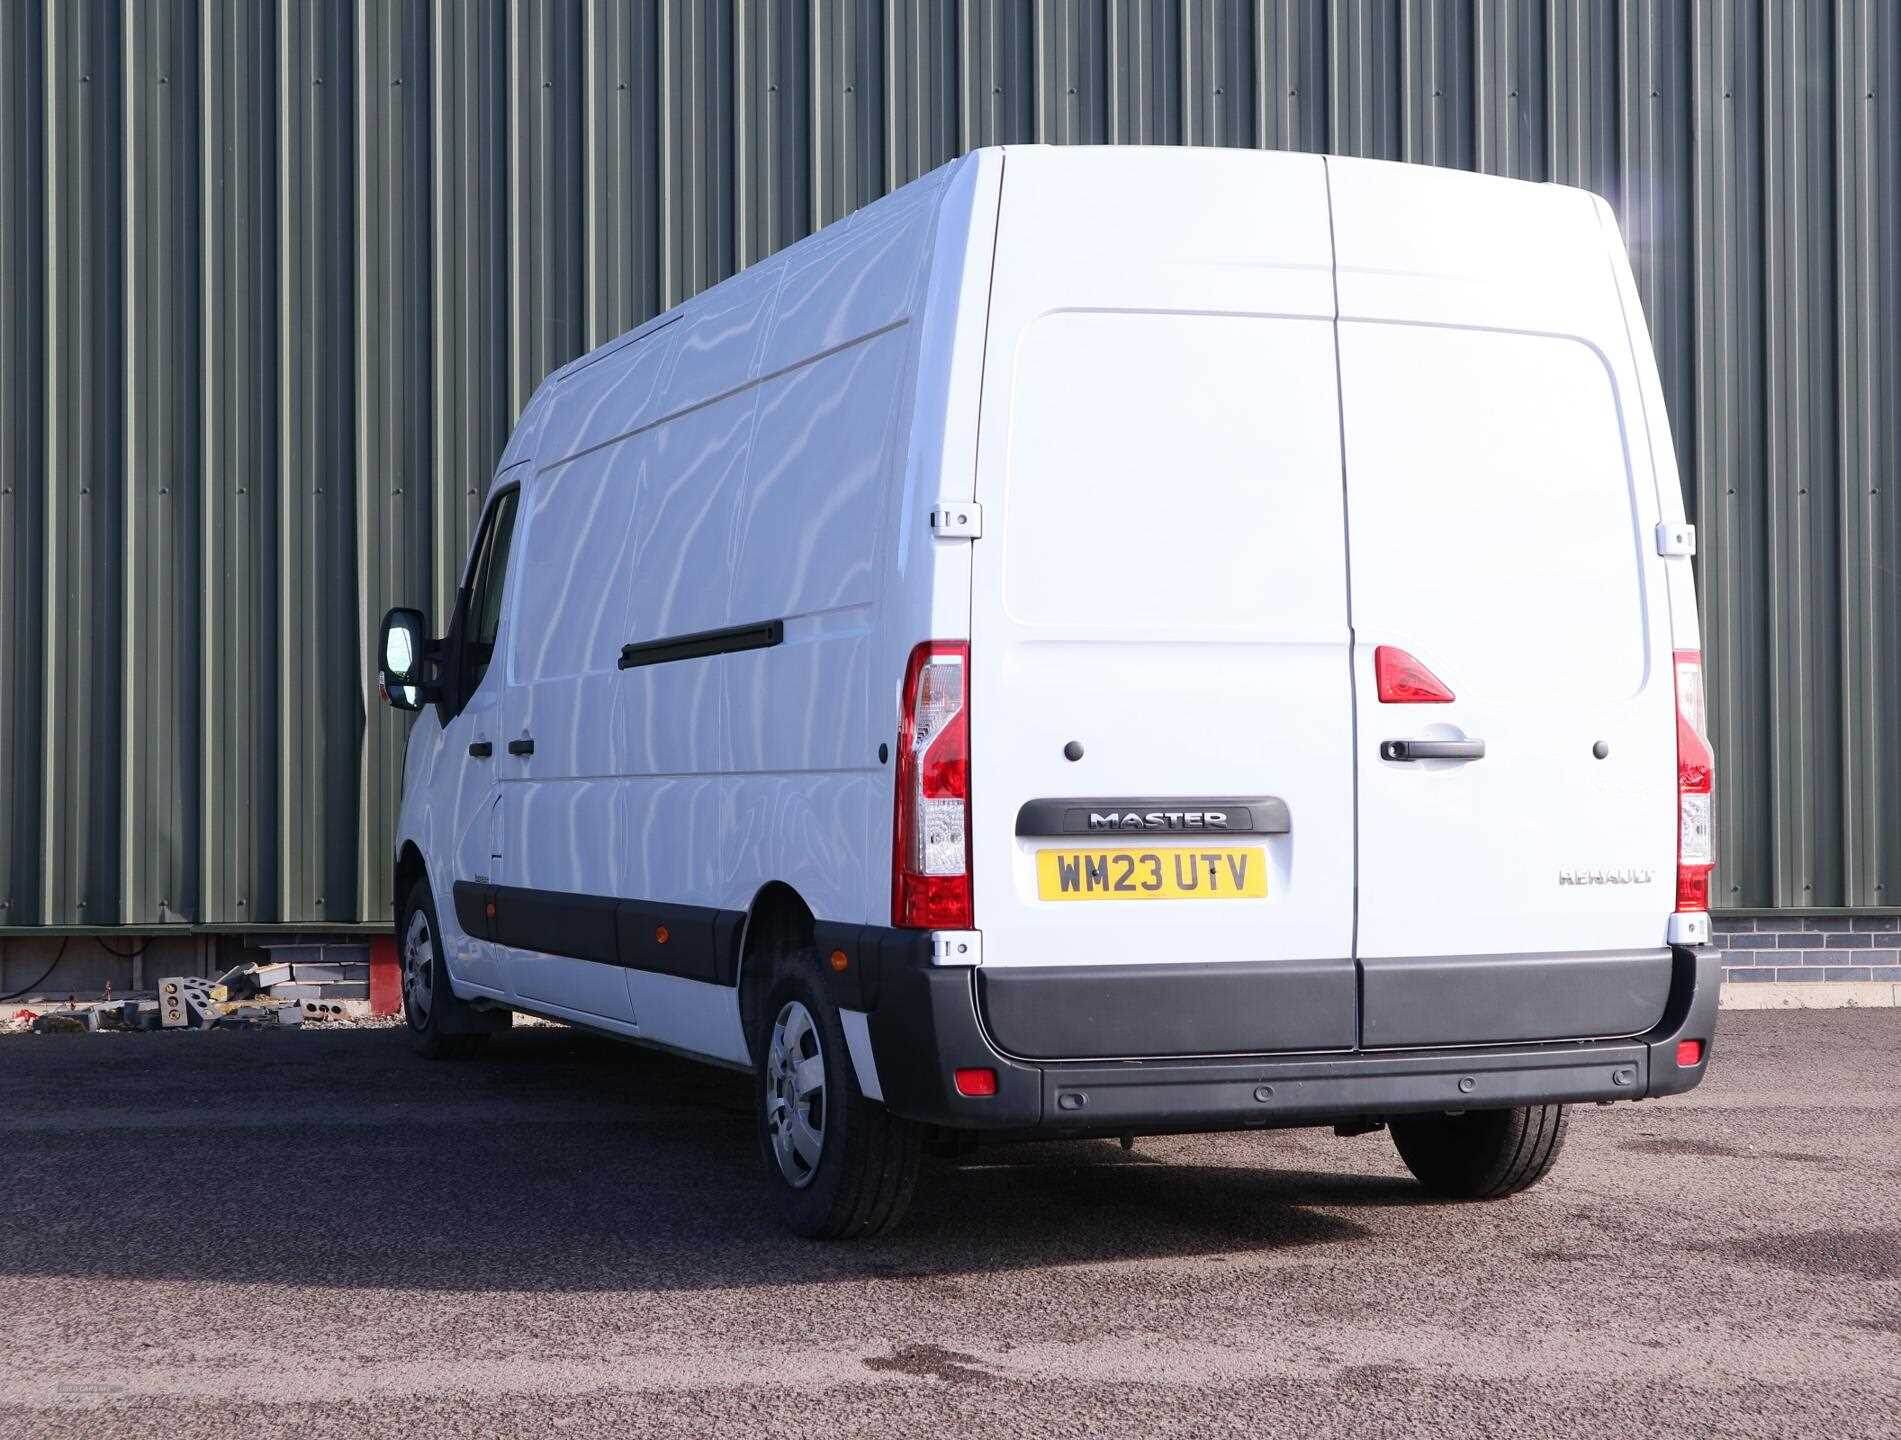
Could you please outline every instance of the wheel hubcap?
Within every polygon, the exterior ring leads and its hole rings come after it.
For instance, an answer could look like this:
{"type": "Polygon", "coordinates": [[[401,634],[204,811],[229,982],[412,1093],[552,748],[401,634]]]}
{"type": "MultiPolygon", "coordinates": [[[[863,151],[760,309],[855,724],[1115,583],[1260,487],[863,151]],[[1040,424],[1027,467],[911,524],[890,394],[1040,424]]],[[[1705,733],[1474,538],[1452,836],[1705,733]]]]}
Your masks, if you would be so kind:
{"type": "Polygon", "coordinates": [[[403,952],[403,985],[405,1008],[410,1024],[418,1028],[426,1026],[433,994],[433,972],[434,946],[433,933],[426,913],[419,908],[412,915],[404,937],[403,952]]]}
{"type": "Polygon", "coordinates": [[[783,1006],[774,1024],[766,1060],[765,1117],[774,1157],[783,1177],[797,1189],[809,1185],[817,1171],[822,1151],[826,1118],[826,1093],[824,1059],[816,1026],[809,1011],[796,999],[783,1006]]]}

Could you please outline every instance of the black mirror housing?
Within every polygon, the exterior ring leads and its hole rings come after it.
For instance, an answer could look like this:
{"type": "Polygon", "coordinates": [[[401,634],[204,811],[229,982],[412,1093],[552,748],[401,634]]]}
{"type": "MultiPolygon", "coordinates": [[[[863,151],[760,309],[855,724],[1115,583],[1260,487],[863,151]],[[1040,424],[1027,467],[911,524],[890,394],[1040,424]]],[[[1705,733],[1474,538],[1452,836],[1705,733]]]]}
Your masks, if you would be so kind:
{"type": "Polygon", "coordinates": [[[387,612],[382,623],[377,650],[379,688],[385,702],[397,709],[415,711],[439,697],[439,686],[425,678],[425,669],[434,649],[427,637],[426,619],[420,610],[396,606],[387,612]]]}

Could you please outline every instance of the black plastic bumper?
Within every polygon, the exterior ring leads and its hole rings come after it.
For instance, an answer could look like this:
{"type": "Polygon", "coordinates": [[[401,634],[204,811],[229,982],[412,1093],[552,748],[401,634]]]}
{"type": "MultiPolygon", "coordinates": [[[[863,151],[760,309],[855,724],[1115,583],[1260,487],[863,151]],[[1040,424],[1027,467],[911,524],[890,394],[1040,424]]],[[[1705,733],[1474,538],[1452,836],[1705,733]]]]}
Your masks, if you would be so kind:
{"type": "Polygon", "coordinates": [[[1707,1069],[1715,1028],[1722,955],[1713,951],[1673,950],[1671,992],[1660,1024],[1642,1037],[1620,1040],[1252,1056],[1237,1058],[1032,1062],[1006,1057],[993,1045],[979,1017],[972,969],[931,966],[922,949],[901,958],[887,948],[868,1024],[885,1104],[907,1118],[960,1129],[1072,1134],[1210,1130],[1307,1124],[1414,1112],[1640,1099],[1693,1089],[1707,1069]],[[952,1077],[959,1068],[992,1068],[998,1077],[995,1095],[974,1098],[957,1094],[952,1077]],[[1680,1067],[1677,1046],[1684,1040],[1702,1041],[1699,1063],[1680,1067]]]}

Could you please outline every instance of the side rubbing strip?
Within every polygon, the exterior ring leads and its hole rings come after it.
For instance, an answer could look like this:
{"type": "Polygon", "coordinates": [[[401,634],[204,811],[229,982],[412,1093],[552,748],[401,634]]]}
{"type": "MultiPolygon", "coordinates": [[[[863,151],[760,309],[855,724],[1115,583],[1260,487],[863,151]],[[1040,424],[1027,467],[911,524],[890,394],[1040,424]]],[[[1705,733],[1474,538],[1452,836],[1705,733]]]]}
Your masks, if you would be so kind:
{"type": "Polygon", "coordinates": [[[457,881],[454,892],[458,921],[467,934],[520,950],[666,974],[730,986],[736,983],[739,926],[744,913],[707,907],[457,881]]]}
{"type": "Polygon", "coordinates": [[[783,620],[774,620],[701,632],[663,639],[624,645],[617,666],[622,669],[778,646],[783,641],[783,620]]]}

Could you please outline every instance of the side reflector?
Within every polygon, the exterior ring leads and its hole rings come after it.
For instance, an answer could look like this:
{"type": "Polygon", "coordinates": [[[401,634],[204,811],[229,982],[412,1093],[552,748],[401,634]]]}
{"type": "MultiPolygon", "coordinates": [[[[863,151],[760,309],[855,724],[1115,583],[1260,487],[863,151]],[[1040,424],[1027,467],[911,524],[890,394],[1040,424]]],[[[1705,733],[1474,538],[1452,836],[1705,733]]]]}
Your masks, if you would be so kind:
{"type": "Polygon", "coordinates": [[[995,1096],[998,1089],[997,1071],[990,1068],[959,1068],[954,1073],[954,1081],[957,1092],[964,1097],[977,1098],[995,1096]]]}
{"type": "Polygon", "coordinates": [[[1676,1062],[1679,1068],[1694,1068],[1702,1062],[1703,1054],[1703,1041],[1699,1039],[1680,1040],[1676,1049],[1676,1062]]]}
{"type": "Polygon", "coordinates": [[[1374,666],[1378,700],[1383,703],[1448,703],[1456,698],[1453,692],[1421,662],[1402,648],[1382,645],[1375,648],[1374,666]]]}

